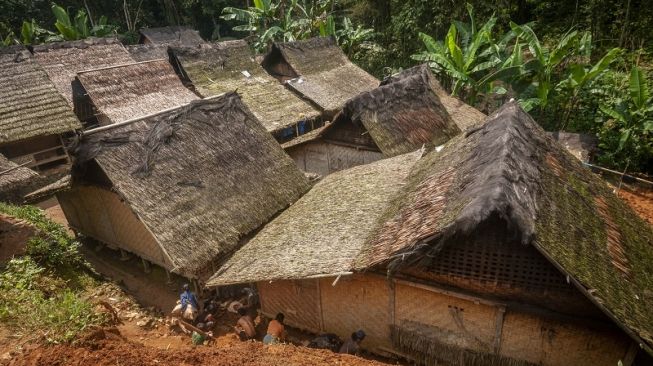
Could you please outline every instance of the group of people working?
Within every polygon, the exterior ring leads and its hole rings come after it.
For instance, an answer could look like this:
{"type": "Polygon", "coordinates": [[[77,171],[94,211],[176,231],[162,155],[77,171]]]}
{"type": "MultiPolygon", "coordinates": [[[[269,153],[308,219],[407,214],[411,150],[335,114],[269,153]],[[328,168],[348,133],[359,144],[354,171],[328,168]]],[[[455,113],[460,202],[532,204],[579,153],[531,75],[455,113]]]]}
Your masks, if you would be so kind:
{"type": "MultiPolygon", "coordinates": [[[[186,284],[182,287],[182,291],[177,306],[172,310],[172,315],[180,317],[191,322],[195,322],[196,326],[201,330],[208,330],[212,329],[215,322],[213,313],[215,309],[211,303],[205,305],[203,312],[199,314],[199,304],[195,295],[190,290],[189,286],[186,284]]],[[[366,335],[362,329],[352,333],[350,338],[343,343],[339,341],[339,338],[333,334],[323,334],[311,341],[310,346],[314,348],[324,348],[339,352],[339,353],[358,354],[360,350],[360,344],[366,335]]],[[[257,335],[255,324],[251,315],[249,315],[248,308],[252,306],[251,299],[252,295],[248,292],[248,306],[239,307],[237,311],[240,317],[234,327],[235,332],[241,341],[254,340],[257,335]]],[[[266,334],[262,340],[264,344],[278,344],[286,341],[286,334],[284,322],[285,317],[283,313],[278,313],[268,324],[266,334]]]]}

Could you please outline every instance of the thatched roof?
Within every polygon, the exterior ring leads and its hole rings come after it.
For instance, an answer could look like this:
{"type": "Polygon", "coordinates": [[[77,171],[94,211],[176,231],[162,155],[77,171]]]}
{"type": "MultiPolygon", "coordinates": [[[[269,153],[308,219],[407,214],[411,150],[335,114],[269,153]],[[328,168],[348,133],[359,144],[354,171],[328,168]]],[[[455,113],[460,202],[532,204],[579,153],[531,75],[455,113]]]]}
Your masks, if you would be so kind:
{"type": "Polygon", "coordinates": [[[236,90],[241,96],[243,101],[256,117],[261,121],[268,131],[273,132],[294,125],[303,120],[309,120],[318,117],[319,113],[307,103],[286,89],[277,80],[270,76],[266,72],[255,60],[247,42],[240,40],[208,44],[198,47],[190,48],[170,47],[183,70],[183,74],[189,79],[200,94],[205,97],[236,90]]]}
{"type": "MultiPolygon", "coordinates": [[[[564,273],[576,287],[635,339],[641,341],[650,354],[653,343],[653,272],[653,230],[616,196],[606,184],[554,141],[515,102],[507,104],[488,118],[484,124],[450,140],[441,151],[433,151],[419,160],[412,169],[403,189],[392,200],[374,225],[376,229],[357,253],[346,251],[352,264],[349,270],[364,270],[371,267],[388,269],[391,273],[397,270],[425,266],[447,245],[456,245],[457,235],[470,235],[485,221],[497,216],[503,219],[523,244],[532,246],[564,273]]],[[[289,266],[278,266],[277,278],[288,274],[299,279],[303,262],[307,256],[316,262],[329,261],[334,254],[320,249],[331,244],[331,238],[311,241],[313,252],[303,253],[306,257],[287,259],[289,266]]],[[[302,236],[297,241],[283,235],[278,242],[274,236],[267,237],[266,247],[281,251],[292,252],[294,243],[302,243],[301,238],[318,238],[320,234],[294,230],[285,224],[285,229],[302,236]]],[[[223,267],[233,274],[243,270],[253,274],[259,267],[259,259],[269,256],[262,250],[249,262],[233,262],[239,257],[238,253],[223,267]]],[[[357,223],[348,216],[324,215],[335,218],[327,225],[343,228],[343,232],[357,232],[349,228],[357,223]]],[[[350,182],[349,186],[360,186],[361,195],[356,204],[364,207],[371,199],[364,184],[350,182]]],[[[316,201],[307,211],[329,211],[331,207],[324,208],[316,201]]],[[[226,282],[230,279],[220,272],[212,283],[226,282]]],[[[250,276],[247,281],[266,280],[266,276],[250,276]]],[[[323,197],[339,195],[339,190],[322,193],[323,197]]],[[[277,219],[268,225],[259,235],[263,234],[268,227],[275,227],[277,219]]],[[[240,251],[249,250],[247,243],[240,251]]],[[[256,236],[250,243],[259,242],[256,236]]],[[[301,206],[303,199],[295,204],[301,206]]]]}
{"type": "Polygon", "coordinates": [[[412,166],[419,158],[421,152],[415,152],[334,173],[324,178],[314,188],[265,227],[229,260],[209,282],[208,286],[252,282],[260,280],[297,279],[318,275],[335,274],[351,270],[354,260],[375,228],[389,203],[403,187],[412,166]]]}
{"type": "Polygon", "coordinates": [[[24,199],[26,203],[37,202],[49,198],[53,196],[57,193],[69,190],[71,188],[72,184],[71,176],[67,174],[62,177],[54,182],[37,189],[24,195],[24,199]]]}
{"type": "Polygon", "coordinates": [[[81,128],[80,123],[41,67],[32,60],[30,52],[21,46],[0,48],[0,144],[34,137],[61,133],[81,128]]]}
{"type": "Polygon", "coordinates": [[[415,73],[406,75],[370,91],[362,93],[348,101],[341,112],[337,116],[330,128],[336,128],[340,125],[351,124],[362,125],[385,156],[395,156],[416,150],[425,145],[436,146],[441,145],[461,131],[449,115],[436,92],[439,85],[429,70],[423,73],[415,73]]]}
{"type": "Polygon", "coordinates": [[[583,162],[587,163],[595,152],[596,153],[598,149],[598,138],[594,136],[586,134],[574,133],[560,131],[555,132],[550,132],[551,136],[559,143],[563,146],[573,155],[583,162]]]}
{"type": "Polygon", "coordinates": [[[465,103],[459,99],[450,95],[445,89],[441,87],[438,81],[436,80],[427,64],[421,64],[398,73],[383,80],[380,85],[386,85],[417,75],[422,75],[423,78],[428,79],[432,89],[435,91],[440,101],[454,121],[462,131],[472,127],[482,122],[487,116],[475,108],[465,103]]]}
{"type": "Polygon", "coordinates": [[[21,203],[23,200],[23,195],[30,191],[29,190],[34,188],[35,184],[41,181],[41,177],[37,173],[30,169],[19,165],[7,159],[4,155],[0,154],[0,202],[12,202],[21,203]]]}
{"type": "Polygon", "coordinates": [[[77,73],[83,71],[130,63],[135,62],[126,50],[116,38],[90,38],[85,40],[61,42],[39,45],[34,47],[34,58],[45,70],[59,92],[66,98],[70,105],[73,105],[72,89],[71,84],[77,73]]]}
{"type": "Polygon", "coordinates": [[[184,26],[167,26],[169,27],[145,28],[140,29],[141,39],[140,43],[144,43],[144,41],[148,41],[154,44],[173,44],[195,46],[204,42],[204,41],[199,34],[199,32],[188,27],[184,26]]]}
{"type": "Polygon", "coordinates": [[[127,45],[125,46],[127,50],[130,54],[133,59],[138,62],[147,61],[157,60],[162,59],[168,59],[168,44],[149,44],[141,44],[127,45]]]}
{"type": "Polygon", "coordinates": [[[184,86],[172,67],[167,60],[155,60],[86,71],[78,73],[77,78],[88,94],[96,109],[114,123],[144,116],[171,108],[178,107],[200,98],[184,86]]]}
{"type": "Polygon", "coordinates": [[[332,114],[340,110],[348,100],[363,92],[369,91],[380,85],[378,80],[351,62],[349,60],[332,38],[324,38],[320,37],[302,41],[283,43],[275,43],[271,52],[262,63],[267,64],[280,55],[294,71],[297,78],[287,81],[287,85],[328,113],[332,114]]]}
{"type": "Polygon", "coordinates": [[[196,101],[174,111],[128,124],[121,125],[83,137],[74,151],[75,161],[73,172],[75,180],[85,180],[84,169],[91,160],[97,162],[117,193],[149,229],[174,266],[171,270],[189,277],[201,277],[203,273],[209,274],[212,262],[237,248],[240,239],[266,222],[274,215],[296,200],[309,188],[307,180],[292,161],[243,104],[237,94],[230,93],[220,97],[196,101]]]}

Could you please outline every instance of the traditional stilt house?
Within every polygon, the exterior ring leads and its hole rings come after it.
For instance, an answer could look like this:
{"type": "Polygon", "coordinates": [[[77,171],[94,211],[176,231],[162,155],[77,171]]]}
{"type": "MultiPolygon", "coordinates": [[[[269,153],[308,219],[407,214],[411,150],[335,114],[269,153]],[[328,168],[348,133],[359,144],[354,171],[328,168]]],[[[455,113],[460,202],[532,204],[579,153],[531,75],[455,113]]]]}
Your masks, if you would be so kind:
{"type": "Polygon", "coordinates": [[[454,107],[452,102],[464,104],[447,95],[442,95],[440,86],[427,68],[419,67],[407,71],[371,91],[361,93],[347,102],[341,112],[337,114],[333,122],[306,137],[291,141],[283,145],[284,149],[296,162],[302,170],[324,176],[332,172],[367,163],[386,157],[390,157],[416,150],[424,145],[433,146],[441,145],[466,128],[483,120],[485,115],[466,105],[467,109],[476,111],[472,113],[459,113],[460,107],[454,107]]]}
{"type": "Polygon", "coordinates": [[[58,92],[46,73],[33,59],[29,51],[21,46],[0,48],[0,154],[20,165],[43,172],[68,164],[69,159],[62,142],[62,136],[82,127],[64,98],[58,92]]]}
{"type": "Polygon", "coordinates": [[[124,64],[133,63],[134,61],[121,43],[116,38],[90,38],[85,40],[53,43],[34,46],[34,58],[45,70],[57,89],[74,109],[79,119],[87,126],[96,124],[95,111],[89,108],[88,96],[83,94],[79,85],[74,83],[77,73],[82,71],[124,64]]]}
{"type": "Polygon", "coordinates": [[[169,45],[173,44],[180,45],[196,46],[204,42],[198,31],[197,31],[185,26],[168,26],[166,27],[143,28],[139,31],[141,35],[139,42],[141,44],[156,44],[169,45]]]}
{"type": "Polygon", "coordinates": [[[238,40],[203,45],[199,47],[170,47],[173,55],[173,64],[178,70],[183,79],[187,81],[201,95],[205,97],[235,90],[241,95],[243,101],[256,117],[263,123],[264,127],[280,141],[287,140],[320,126],[319,112],[310,105],[286,89],[267,73],[256,61],[246,41],[238,40]]]}
{"type": "Polygon", "coordinates": [[[649,364],[653,340],[653,268],[653,231],[595,175],[550,138],[516,103],[509,103],[479,126],[453,138],[440,151],[414,152],[331,174],[269,224],[225,262],[207,284],[213,286],[241,283],[257,283],[263,314],[285,313],[289,325],[317,332],[330,331],[347,338],[355,329],[364,329],[368,335],[361,346],[374,352],[399,354],[426,365],[581,365],[649,364]]]}
{"type": "Polygon", "coordinates": [[[332,118],[337,112],[341,110],[347,101],[359,94],[373,89],[379,85],[378,80],[351,62],[332,38],[317,37],[302,41],[283,43],[275,43],[270,52],[264,59],[262,66],[272,75],[276,77],[301,96],[315,104],[324,114],[327,119],[332,118]]]}
{"type": "Polygon", "coordinates": [[[184,86],[172,67],[167,60],[155,60],[115,66],[80,72],[77,75],[76,81],[80,88],[81,94],[87,96],[87,100],[91,105],[86,109],[92,109],[100,125],[104,125],[121,122],[181,106],[200,98],[184,86]]]}
{"type": "Polygon", "coordinates": [[[212,273],[216,261],[237,248],[242,237],[252,232],[301,196],[309,187],[306,178],[234,93],[195,102],[172,111],[120,124],[106,126],[84,133],[74,150],[75,162],[71,189],[56,194],[71,227],[83,234],[113,247],[135,254],[147,261],[186,277],[202,280],[212,273]]]}

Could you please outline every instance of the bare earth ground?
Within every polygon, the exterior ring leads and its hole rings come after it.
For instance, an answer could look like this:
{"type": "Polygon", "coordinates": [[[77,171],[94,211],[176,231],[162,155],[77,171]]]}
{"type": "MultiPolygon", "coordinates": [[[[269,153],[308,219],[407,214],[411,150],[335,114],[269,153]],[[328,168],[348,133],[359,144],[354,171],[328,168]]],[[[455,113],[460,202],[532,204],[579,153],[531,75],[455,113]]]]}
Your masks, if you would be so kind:
{"type": "Polygon", "coordinates": [[[642,218],[650,224],[653,225],[653,189],[646,189],[639,187],[624,187],[618,192],[618,196],[628,203],[642,218]]]}

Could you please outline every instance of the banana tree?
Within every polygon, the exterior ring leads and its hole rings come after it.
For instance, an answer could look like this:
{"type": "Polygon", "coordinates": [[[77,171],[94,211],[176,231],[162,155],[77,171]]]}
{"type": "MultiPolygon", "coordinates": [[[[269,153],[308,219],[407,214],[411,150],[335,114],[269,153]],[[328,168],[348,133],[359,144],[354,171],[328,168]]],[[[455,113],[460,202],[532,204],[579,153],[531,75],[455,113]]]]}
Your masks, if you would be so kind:
{"type": "Polygon", "coordinates": [[[641,69],[634,65],[631,71],[629,82],[630,100],[621,101],[614,107],[606,105],[601,105],[600,110],[611,119],[612,129],[618,131],[619,136],[617,152],[621,152],[638,140],[644,144],[643,148],[653,150],[653,102],[647,81],[641,69]]]}
{"type": "Polygon", "coordinates": [[[473,104],[479,92],[488,91],[491,82],[516,72],[520,67],[507,65],[502,67],[503,61],[497,52],[498,48],[491,37],[497,18],[493,16],[477,30],[472,6],[467,3],[467,8],[470,19],[470,24],[455,22],[451,25],[444,41],[437,41],[427,34],[419,33],[420,38],[424,44],[426,50],[418,54],[412,55],[413,60],[428,62],[435,73],[447,79],[451,85],[453,95],[464,95],[466,100],[473,104]]]}
{"type": "Polygon", "coordinates": [[[525,44],[533,58],[524,63],[522,69],[522,79],[525,78],[531,81],[531,85],[535,87],[535,91],[536,98],[530,98],[526,101],[529,106],[537,105],[543,109],[548,104],[550,95],[556,86],[555,76],[558,68],[566,59],[575,54],[578,48],[579,40],[579,35],[577,31],[569,31],[562,37],[560,41],[551,48],[542,45],[529,24],[521,25],[511,22],[510,25],[513,32],[518,39],[525,41],[525,44]]]}
{"type": "Polygon", "coordinates": [[[93,28],[89,27],[89,19],[85,11],[81,9],[77,12],[74,18],[72,19],[66,10],[60,6],[53,3],[52,6],[52,11],[56,19],[54,26],[58,30],[61,37],[65,40],[76,40],[86,38],[93,36],[101,37],[106,36],[114,32],[118,28],[108,24],[106,16],[102,16],[97,24],[93,28]]]}
{"type": "Polygon", "coordinates": [[[59,41],[63,40],[63,37],[41,27],[37,24],[35,20],[29,21],[23,21],[21,28],[21,43],[25,45],[32,45],[44,42],[52,42],[59,41]]]}

